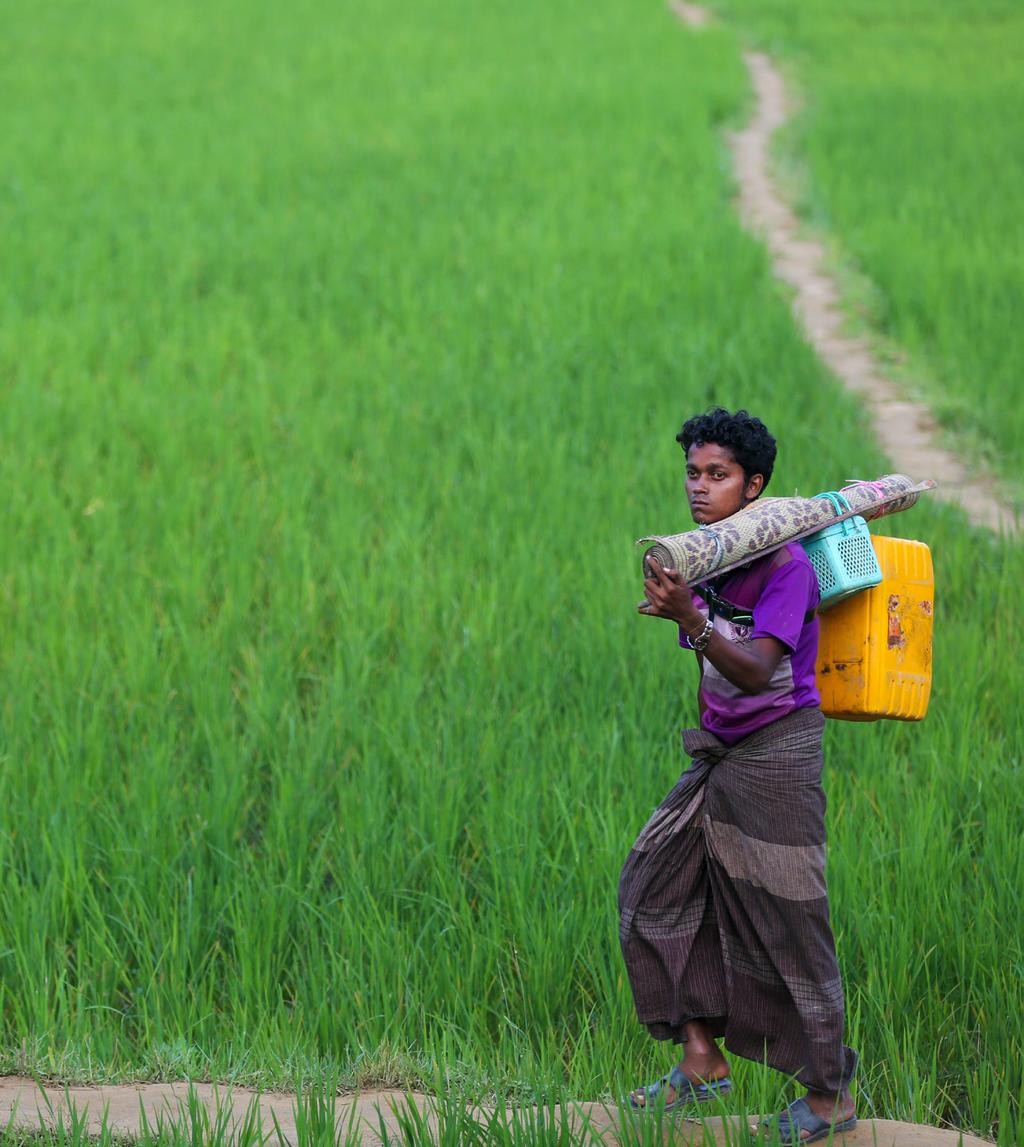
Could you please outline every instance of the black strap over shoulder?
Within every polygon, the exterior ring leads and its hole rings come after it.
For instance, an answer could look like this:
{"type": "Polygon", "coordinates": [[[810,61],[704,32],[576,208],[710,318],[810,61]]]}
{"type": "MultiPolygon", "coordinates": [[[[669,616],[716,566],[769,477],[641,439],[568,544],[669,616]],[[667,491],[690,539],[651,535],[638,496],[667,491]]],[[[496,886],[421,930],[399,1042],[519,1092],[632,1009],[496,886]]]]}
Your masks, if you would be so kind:
{"type": "Polygon", "coordinates": [[[707,604],[709,613],[709,619],[713,620],[717,615],[734,624],[749,626],[753,625],[754,618],[751,611],[738,606],[721,597],[715,583],[710,582],[696,588],[707,604]]]}
{"type": "MultiPolygon", "coordinates": [[[[743,626],[752,626],[754,622],[753,614],[749,608],[736,605],[721,596],[719,590],[727,578],[722,578],[694,587],[707,604],[709,613],[709,619],[713,621],[716,616],[720,616],[733,624],[743,626]]],[[[816,610],[812,609],[806,612],[803,621],[804,625],[808,624],[815,618],[816,610]]]]}

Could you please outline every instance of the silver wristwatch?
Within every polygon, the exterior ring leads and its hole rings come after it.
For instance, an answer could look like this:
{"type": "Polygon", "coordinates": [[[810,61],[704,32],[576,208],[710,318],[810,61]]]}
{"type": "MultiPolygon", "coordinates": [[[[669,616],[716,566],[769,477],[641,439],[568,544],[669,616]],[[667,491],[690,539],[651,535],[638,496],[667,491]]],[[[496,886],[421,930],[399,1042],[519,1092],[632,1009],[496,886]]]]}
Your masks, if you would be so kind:
{"type": "Polygon", "coordinates": [[[704,650],[710,642],[711,637],[714,632],[714,624],[710,618],[705,623],[704,628],[696,638],[691,638],[691,642],[693,649],[699,652],[704,650]]]}

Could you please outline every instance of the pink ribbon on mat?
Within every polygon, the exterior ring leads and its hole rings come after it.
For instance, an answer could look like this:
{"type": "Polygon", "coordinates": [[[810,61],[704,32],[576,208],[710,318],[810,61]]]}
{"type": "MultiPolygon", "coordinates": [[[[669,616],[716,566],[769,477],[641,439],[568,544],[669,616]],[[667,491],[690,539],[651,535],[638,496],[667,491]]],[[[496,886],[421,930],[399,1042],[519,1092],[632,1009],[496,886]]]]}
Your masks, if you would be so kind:
{"type": "MultiPolygon", "coordinates": [[[[888,492],[883,482],[875,480],[848,479],[846,484],[842,488],[840,492],[858,487],[866,487],[870,489],[882,500],[887,496],[888,492]]],[[[883,506],[875,516],[880,517],[893,512],[897,508],[893,505],[883,506]]]]}

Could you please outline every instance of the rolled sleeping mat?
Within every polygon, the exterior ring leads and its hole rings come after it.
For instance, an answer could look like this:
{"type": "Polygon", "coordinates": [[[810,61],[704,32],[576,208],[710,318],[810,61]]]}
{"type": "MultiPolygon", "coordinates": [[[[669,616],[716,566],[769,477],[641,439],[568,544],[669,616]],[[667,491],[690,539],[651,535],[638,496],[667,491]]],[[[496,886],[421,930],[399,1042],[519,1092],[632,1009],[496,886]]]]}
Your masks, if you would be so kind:
{"type": "Polygon", "coordinates": [[[932,479],[916,483],[906,475],[891,474],[874,481],[854,481],[840,489],[849,507],[845,511],[831,499],[794,497],[760,498],[729,518],[680,534],[663,536],[653,535],[639,539],[637,544],[653,543],[644,553],[644,573],[648,573],[647,559],[653,556],[662,566],[677,569],[689,586],[744,564],[754,557],[769,553],[792,541],[800,540],[836,522],[858,515],[868,520],[908,509],[915,504],[920,493],[936,487],[932,479]]]}

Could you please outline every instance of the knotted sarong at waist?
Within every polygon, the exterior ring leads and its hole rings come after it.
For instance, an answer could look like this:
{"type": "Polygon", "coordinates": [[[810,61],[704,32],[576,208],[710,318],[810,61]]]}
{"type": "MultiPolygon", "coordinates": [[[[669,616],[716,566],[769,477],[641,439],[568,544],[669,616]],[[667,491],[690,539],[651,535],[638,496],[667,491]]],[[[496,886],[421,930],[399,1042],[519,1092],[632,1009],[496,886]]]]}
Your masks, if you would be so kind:
{"type": "Polygon", "coordinates": [[[683,1024],[701,1018],[730,1051],[796,1076],[807,1087],[837,1093],[853,1075],[857,1055],[843,1044],[844,1002],[829,917],[825,872],[825,798],[821,785],[823,717],[818,709],[801,709],[729,746],[700,729],[683,731],[684,748],[694,761],[643,828],[623,868],[619,887],[620,939],[639,1017],[655,1038],[681,1040],[683,1024]]]}

